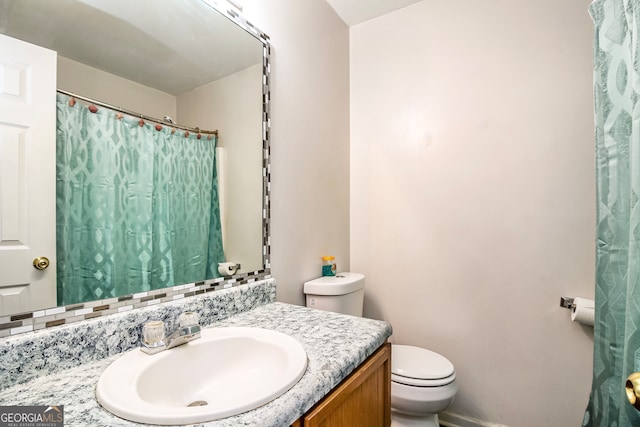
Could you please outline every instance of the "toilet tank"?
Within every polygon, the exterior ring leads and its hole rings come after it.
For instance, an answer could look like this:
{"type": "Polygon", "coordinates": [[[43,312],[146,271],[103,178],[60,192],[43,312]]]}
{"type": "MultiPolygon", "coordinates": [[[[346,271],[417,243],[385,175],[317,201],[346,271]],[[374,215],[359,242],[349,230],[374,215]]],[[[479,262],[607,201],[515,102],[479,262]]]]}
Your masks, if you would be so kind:
{"type": "Polygon", "coordinates": [[[363,313],[363,304],[365,280],[364,275],[357,273],[344,272],[333,276],[324,276],[304,283],[304,292],[306,296],[306,306],[312,308],[346,314],[361,317],[363,313]]]}

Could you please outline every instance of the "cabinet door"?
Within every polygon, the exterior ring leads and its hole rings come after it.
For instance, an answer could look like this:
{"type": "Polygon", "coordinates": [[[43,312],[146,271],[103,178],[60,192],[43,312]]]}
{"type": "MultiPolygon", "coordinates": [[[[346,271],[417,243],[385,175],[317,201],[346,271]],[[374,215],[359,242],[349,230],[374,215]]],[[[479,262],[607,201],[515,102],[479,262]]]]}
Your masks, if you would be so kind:
{"type": "Polygon", "coordinates": [[[321,401],[304,416],[303,421],[304,427],[389,427],[391,422],[390,401],[391,384],[390,380],[391,368],[391,349],[390,344],[386,343],[370,357],[329,395],[321,401]]]}

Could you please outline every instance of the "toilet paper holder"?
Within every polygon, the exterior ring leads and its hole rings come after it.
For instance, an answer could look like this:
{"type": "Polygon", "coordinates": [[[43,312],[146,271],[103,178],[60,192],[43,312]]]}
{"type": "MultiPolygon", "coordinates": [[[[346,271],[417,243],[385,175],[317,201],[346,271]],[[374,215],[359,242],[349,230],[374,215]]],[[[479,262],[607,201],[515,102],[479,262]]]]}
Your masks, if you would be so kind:
{"type": "Polygon", "coordinates": [[[562,296],[560,300],[560,306],[571,310],[575,307],[574,300],[576,300],[572,297],[566,297],[562,296]]]}
{"type": "Polygon", "coordinates": [[[221,276],[226,277],[230,277],[237,273],[240,268],[241,268],[241,264],[240,263],[228,262],[222,262],[218,263],[218,271],[221,276]]]}

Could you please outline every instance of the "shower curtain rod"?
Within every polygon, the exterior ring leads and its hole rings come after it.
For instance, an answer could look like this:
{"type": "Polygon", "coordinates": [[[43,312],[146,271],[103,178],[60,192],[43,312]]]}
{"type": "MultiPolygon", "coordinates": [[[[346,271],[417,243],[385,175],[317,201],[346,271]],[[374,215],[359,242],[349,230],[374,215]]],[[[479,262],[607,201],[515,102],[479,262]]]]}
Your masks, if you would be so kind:
{"type": "Polygon", "coordinates": [[[193,128],[179,125],[159,119],[134,112],[118,107],[113,106],[100,101],[94,100],[74,93],[59,89],[57,89],[57,92],[75,98],[112,110],[138,118],[174,128],[196,133],[212,135],[218,136],[218,130],[211,131],[207,130],[203,130],[197,127],[193,128]]]}

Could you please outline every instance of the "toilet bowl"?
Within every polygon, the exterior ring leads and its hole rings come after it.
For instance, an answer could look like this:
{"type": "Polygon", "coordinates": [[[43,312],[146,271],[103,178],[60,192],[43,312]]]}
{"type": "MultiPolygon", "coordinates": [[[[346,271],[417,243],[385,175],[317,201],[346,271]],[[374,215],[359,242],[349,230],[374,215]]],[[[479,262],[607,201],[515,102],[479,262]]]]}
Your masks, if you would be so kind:
{"type": "Polygon", "coordinates": [[[419,347],[394,344],[392,348],[391,400],[392,416],[392,427],[438,427],[438,413],[444,411],[454,400],[457,390],[455,370],[453,365],[449,360],[435,352],[419,347]]]}
{"type": "MultiPolygon", "coordinates": [[[[446,409],[453,401],[457,392],[457,385],[455,381],[455,370],[453,364],[444,357],[432,351],[419,347],[393,344],[392,349],[391,397],[392,427],[438,427],[438,413],[446,409]]],[[[308,308],[309,307],[362,317],[362,312],[365,281],[363,274],[353,273],[341,273],[333,277],[323,277],[304,283],[304,291],[308,308]]]]}

